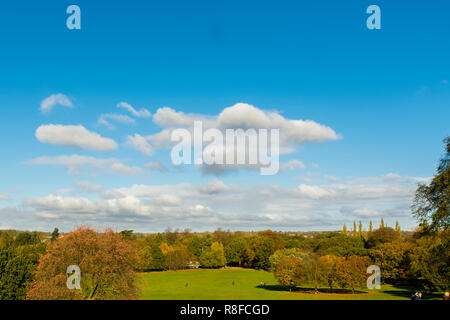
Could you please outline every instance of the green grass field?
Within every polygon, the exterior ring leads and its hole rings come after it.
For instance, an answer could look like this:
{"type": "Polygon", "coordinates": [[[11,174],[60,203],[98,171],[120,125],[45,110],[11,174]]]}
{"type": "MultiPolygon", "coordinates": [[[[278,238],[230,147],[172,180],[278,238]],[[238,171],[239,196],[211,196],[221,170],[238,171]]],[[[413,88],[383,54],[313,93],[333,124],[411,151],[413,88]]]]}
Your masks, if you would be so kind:
{"type": "MultiPolygon", "coordinates": [[[[333,299],[340,300],[344,299],[365,300],[408,300],[411,294],[411,290],[397,288],[384,284],[380,290],[367,290],[357,293],[333,293],[321,292],[315,295],[311,289],[299,288],[293,292],[278,284],[271,272],[247,269],[231,268],[229,269],[211,270],[205,269],[159,272],[143,273],[139,275],[142,282],[142,292],[141,299],[156,300],[248,300],[300,300],[321,299],[328,300],[333,299]],[[263,287],[259,286],[262,282],[266,283],[263,287]]],[[[435,298],[438,296],[425,294],[424,298],[435,298]]]]}

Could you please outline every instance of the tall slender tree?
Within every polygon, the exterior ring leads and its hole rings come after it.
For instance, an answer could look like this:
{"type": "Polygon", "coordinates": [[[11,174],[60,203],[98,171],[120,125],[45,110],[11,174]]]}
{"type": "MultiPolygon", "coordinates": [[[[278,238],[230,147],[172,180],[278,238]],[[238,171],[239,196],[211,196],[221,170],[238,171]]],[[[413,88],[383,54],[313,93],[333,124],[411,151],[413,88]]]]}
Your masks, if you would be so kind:
{"type": "Polygon", "coordinates": [[[343,226],[342,233],[345,235],[347,235],[347,228],[345,223],[343,226]]]}

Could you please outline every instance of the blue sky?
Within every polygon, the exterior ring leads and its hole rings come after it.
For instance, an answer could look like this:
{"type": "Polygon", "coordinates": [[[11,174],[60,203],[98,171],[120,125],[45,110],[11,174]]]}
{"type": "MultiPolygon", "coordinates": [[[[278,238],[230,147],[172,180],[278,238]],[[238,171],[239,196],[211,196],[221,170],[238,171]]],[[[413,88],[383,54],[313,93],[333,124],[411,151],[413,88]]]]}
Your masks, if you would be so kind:
{"type": "Polygon", "coordinates": [[[340,228],[343,222],[378,220],[382,216],[391,224],[398,219],[407,229],[416,225],[409,214],[410,195],[416,184],[432,176],[443,149],[442,139],[449,134],[450,102],[450,25],[448,1],[313,1],[144,1],[124,1],[29,1],[4,3],[0,12],[0,105],[2,109],[0,139],[4,151],[0,160],[0,227],[51,230],[55,225],[66,231],[78,223],[159,232],[167,226],[202,230],[224,227],[235,229],[287,229],[314,230],[340,228]],[[127,137],[136,134],[148,137],[163,130],[153,117],[140,118],[115,105],[125,101],[138,110],[144,108],[154,115],[163,106],[187,114],[216,117],[226,108],[242,102],[267,112],[274,111],[289,120],[311,120],[333,129],[342,139],[301,145],[281,158],[281,162],[300,161],[304,166],[282,171],[276,176],[265,177],[254,171],[240,170],[218,175],[205,174],[193,167],[170,168],[170,150],[153,146],[155,152],[149,156],[127,145],[127,137]],[[49,124],[66,126],[79,125],[117,143],[118,149],[107,153],[39,141],[35,130],[49,124]],[[146,163],[161,163],[167,170],[143,170],[137,174],[118,174],[97,168],[76,174],[59,165],[36,165],[32,159],[74,155],[102,159],[114,159],[130,167],[143,168],[146,163]],[[55,105],[49,113],[42,113],[39,106],[45,98],[61,92],[74,104],[72,108],[55,105]],[[367,30],[365,9],[373,3],[381,7],[382,30],[367,30]],[[67,30],[65,8],[76,3],[81,9],[82,30],[67,30]],[[113,123],[114,129],[98,123],[101,114],[124,114],[134,120],[134,124],[113,123]],[[133,186],[151,186],[156,189],[137,194],[133,186]],[[213,186],[219,191],[204,196],[204,188],[213,186]],[[261,201],[260,197],[276,189],[278,193],[261,201]],[[119,189],[123,193],[118,199],[110,195],[119,189]],[[183,193],[186,188],[199,191],[195,194],[183,193]],[[138,216],[130,203],[143,210],[138,216]],[[89,182],[92,189],[81,191],[89,182]],[[386,193],[398,196],[387,200],[386,193]]]}

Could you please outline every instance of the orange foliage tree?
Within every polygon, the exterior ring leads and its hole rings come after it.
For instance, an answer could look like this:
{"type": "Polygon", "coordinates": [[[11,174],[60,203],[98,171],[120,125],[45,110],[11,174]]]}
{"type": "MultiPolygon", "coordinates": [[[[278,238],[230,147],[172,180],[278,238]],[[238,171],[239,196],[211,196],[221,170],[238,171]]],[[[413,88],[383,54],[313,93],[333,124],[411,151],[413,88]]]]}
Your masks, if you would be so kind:
{"type": "Polygon", "coordinates": [[[136,243],[111,230],[103,232],[97,232],[87,227],[81,227],[49,244],[47,252],[41,259],[35,275],[35,278],[27,294],[27,298],[35,300],[86,299],[110,300],[115,299],[134,299],[137,295],[138,285],[136,281],[135,267],[139,265],[139,253],[136,243]],[[81,290],[68,289],[66,283],[68,277],[66,270],[69,265],[78,265],[81,271],[81,290]]]}

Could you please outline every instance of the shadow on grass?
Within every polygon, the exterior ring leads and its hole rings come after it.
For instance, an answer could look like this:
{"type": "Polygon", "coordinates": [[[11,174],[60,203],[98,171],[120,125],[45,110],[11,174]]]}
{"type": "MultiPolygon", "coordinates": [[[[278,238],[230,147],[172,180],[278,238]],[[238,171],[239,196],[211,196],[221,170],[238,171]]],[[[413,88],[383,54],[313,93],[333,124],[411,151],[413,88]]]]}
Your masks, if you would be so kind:
{"type": "MultiPolygon", "coordinates": [[[[314,294],[315,292],[314,288],[309,288],[299,287],[291,288],[287,286],[279,285],[267,285],[261,286],[262,285],[256,287],[262,289],[263,289],[271,291],[279,291],[296,292],[303,293],[314,294]]],[[[352,294],[352,290],[350,289],[335,289],[323,288],[319,288],[317,293],[338,294],[352,294]]],[[[356,290],[353,292],[356,294],[363,294],[367,293],[366,291],[356,290]]]]}
{"type": "Polygon", "coordinates": [[[422,292],[422,300],[437,299],[441,299],[443,294],[442,293],[432,292],[428,292],[423,290],[410,287],[406,286],[396,285],[392,285],[394,286],[395,290],[384,290],[383,293],[391,295],[397,297],[409,298],[416,292],[422,292]]]}

